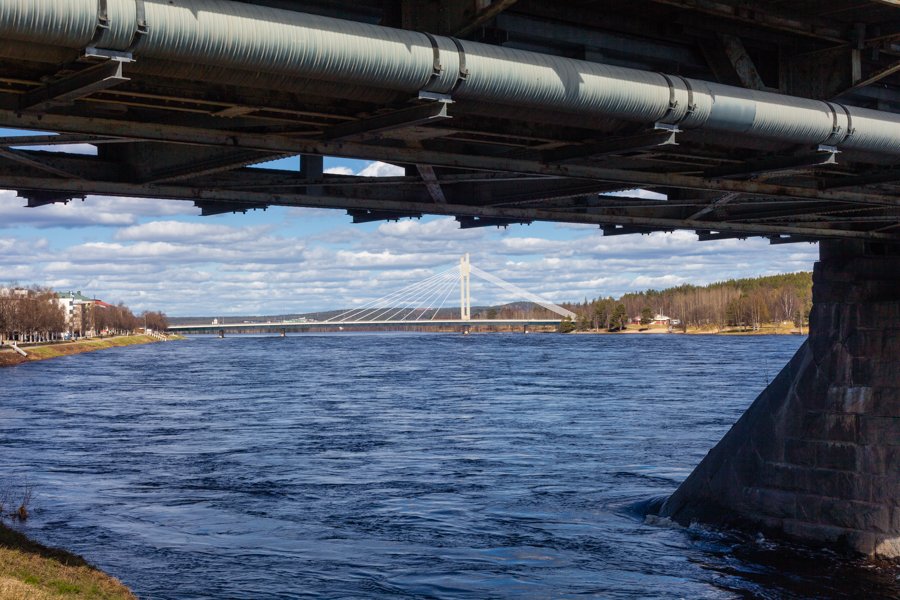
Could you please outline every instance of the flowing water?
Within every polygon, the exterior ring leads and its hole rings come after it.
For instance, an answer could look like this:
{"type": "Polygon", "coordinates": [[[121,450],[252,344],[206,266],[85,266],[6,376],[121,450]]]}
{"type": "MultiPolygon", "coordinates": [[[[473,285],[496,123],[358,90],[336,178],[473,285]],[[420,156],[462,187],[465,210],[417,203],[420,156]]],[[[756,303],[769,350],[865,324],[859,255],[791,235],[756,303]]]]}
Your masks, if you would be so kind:
{"type": "Polygon", "coordinates": [[[33,486],[32,517],[22,528],[38,540],[75,551],[124,581],[142,598],[577,598],[900,598],[899,571],[830,553],[793,547],[758,535],[679,526],[644,516],[647,503],[671,493],[801,344],[798,337],[618,336],[401,334],[337,334],[266,337],[193,338],[182,342],[116,349],[0,370],[0,482],[9,489],[33,486]]]}

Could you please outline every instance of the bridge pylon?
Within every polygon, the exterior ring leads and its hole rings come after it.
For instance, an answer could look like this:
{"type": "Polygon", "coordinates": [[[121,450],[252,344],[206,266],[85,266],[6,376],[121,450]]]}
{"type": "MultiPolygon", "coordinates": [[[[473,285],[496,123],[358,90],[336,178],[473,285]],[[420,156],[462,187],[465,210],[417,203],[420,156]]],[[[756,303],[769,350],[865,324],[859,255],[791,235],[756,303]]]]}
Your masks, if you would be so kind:
{"type": "Polygon", "coordinates": [[[461,320],[466,321],[471,320],[471,296],[470,281],[471,267],[469,255],[467,252],[460,260],[460,266],[459,270],[460,280],[460,292],[461,320]]]}

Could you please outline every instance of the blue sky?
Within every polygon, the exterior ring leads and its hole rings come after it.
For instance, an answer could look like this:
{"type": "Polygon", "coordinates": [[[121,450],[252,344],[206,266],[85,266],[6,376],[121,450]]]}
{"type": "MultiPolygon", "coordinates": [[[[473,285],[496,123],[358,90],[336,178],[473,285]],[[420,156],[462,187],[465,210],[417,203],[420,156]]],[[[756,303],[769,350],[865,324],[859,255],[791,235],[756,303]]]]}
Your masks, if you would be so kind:
{"type": "MultiPolygon", "coordinates": [[[[807,244],[770,245],[762,239],[698,242],[690,232],[605,237],[593,226],[540,223],[524,226],[460,230],[452,218],[434,217],[396,222],[353,225],[343,211],[275,207],[243,214],[202,217],[190,202],[89,196],[86,201],[28,209],[13,191],[0,191],[0,283],[43,284],[59,290],[79,290],[111,302],[123,301],[135,310],[162,310],[173,316],[269,314],[308,312],[359,305],[454,265],[465,251],[480,268],[559,303],[685,283],[703,284],[724,279],[811,269],[817,255],[816,246],[807,244]]],[[[326,171],[371,175],[403,174],[397,166],[361,161],[326,159],[326,171]]],[[[509,295],[472,281],[473,305],[513,300],[509,295]]],[[[280,168],[297,169],[297,158],[279,161],[280,168]]],[[[93,146],[65,147],[64,151],[93,152],[93,146]]]]}

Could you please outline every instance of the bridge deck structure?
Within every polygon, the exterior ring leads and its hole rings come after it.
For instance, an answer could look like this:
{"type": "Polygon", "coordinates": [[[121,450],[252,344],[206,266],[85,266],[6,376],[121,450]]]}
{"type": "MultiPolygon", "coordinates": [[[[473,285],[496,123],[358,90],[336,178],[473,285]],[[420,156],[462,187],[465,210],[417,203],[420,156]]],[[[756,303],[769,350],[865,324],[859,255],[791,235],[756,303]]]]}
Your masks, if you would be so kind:
{"type": "Polygon", "coordinates": [[[525,328],[530,326],[535,327],[559,326],[562,319],[440,319],[423,321],[395,320],[355,321],[309,321],[299,322],[295,321],[205,324],[172,325],[167,330],[172,333],[186,333],[255,332],[269,332],[276,333],[296,331],[321,330],[331,331],[361,329],[377,329],[381,328],[392,329],[429,329],[497,327],[510,327],[525,328]]]}
{"type": "Polygon", "coordinates": [[[30,208],[89,196],[134,196],[192,201],[203,215],[263,209],[272,205],[341,208],[356,222],[451,214],[465,228],[547,221],[595,224],[609,235],[690,229],[705,240],[757,235],[777,243],[837,238],[892,242],[900,237],[900,33],[900,4],[890,0],[781,1],[775,0],[625,0],[552,3],[538,0],[184,0],[174,3],[161,0],[0,0],[0,126],[33,132],[27,136],[0,136],[0,187],[17,190],[30,208]],[[405,174],[387,179],[324,173],[323,155],[375,160],[399,165],[405,174]],[[295,173],[248,166],[287,156],[301,156],[295,173]],[[96,154],[64,152],[75,143],[96,147],[96,154]]]}

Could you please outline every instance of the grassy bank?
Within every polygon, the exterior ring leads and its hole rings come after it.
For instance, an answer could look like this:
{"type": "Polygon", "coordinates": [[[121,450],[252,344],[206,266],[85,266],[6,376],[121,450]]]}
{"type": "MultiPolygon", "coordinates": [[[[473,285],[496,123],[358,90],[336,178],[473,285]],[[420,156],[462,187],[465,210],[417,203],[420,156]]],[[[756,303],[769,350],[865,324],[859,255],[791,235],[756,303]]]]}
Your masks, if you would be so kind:
{"type": "Polygon", "coordinates": [[[0,353],[0,366],[6,366],[76,354],[86,353],[109,348],[154,343],[161,341],[148,335],[131,335],[106,338],[96,338],[71,342],[67,342],[31,347],[22,347],[28,353],[28,357],[23,357],[9,349],[3,349],[0,353]]]}
{"type": "Polygon", "coordinates": [[[99,599],[103,600],[136,599],[132,592],[118,581],[93,567],[81,557],[62,550],[50,548],[37,543],[18,532],[0,524],[0,600],[18,600],[99,599]]]}

